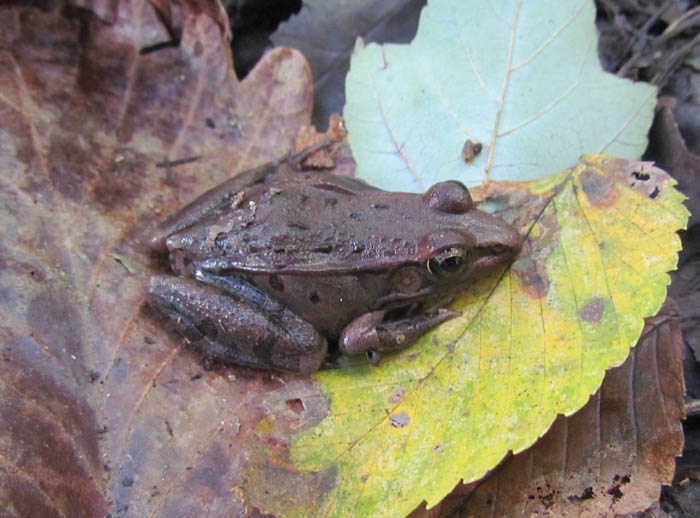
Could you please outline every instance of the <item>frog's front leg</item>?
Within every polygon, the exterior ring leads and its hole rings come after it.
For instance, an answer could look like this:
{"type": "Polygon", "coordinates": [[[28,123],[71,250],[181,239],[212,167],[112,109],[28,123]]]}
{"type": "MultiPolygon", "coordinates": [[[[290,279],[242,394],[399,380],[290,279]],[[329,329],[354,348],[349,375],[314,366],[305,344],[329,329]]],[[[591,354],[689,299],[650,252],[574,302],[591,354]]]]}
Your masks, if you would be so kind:
{"type": "Polygon", "coordinates": [[[342,353],[351,355],[366,354],[372,365],[378,365],[381,360],[381,352],[386,351],[391,352],[405,349],[430,330],[445,321],[461,314],[459,312],[448,310],[441,310],[436,313],[419,315],[409,318],[385,321],[386,311],[375,311],[364,314],[349,323],[344,329],[339,340],[339,346],[342,353]]]}
{"type": "Polygon", "coordinates": [[[307,322],[242,279],[230,282],[233,293],[186,278],[162,275],[152,277],[147,288],[148,302],[172,320],[180,333],[199,348],[208,359],[266,369],[279,369],[307,374],[318,370],[325,361],[327,354],[327,341],[307,322]]]}

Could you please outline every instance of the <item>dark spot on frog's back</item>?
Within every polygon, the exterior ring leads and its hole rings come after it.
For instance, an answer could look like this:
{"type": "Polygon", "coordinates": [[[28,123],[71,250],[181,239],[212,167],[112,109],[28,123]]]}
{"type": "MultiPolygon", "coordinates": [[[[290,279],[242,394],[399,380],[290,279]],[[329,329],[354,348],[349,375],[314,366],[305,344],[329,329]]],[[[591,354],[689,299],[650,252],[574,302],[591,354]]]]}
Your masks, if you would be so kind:
{"type": "Polygon", "coordinates": [[[357,213],[350,213],[349,218],[355,221],[360,221],[361,219],[361,214],[357,213]]]}
{"type": "Polygon", "coordinates": [[[268,282],[269,282],[270,287],[279,292],[283,292],[284,290],[284,284],[282,280],[279,276],[275,275],[271,275],[268,282]]]}
{"type": "Polygon", "coordinates": [[[254,349],[254,354],[257,359],[261,360],[266,363],[271,364],[272,353],[275,348],[275,341],[274,336],[269,336],[267,340],[263,340],[259,343],[255,344],[254,349]]]}
{"type": "Polygon", "coordinates": [[[216,326],[214,322],[210,319],[206,318],[201,321],[197,326],[199,330],[203,335],[212,340],[216,340],[218,336],[218,331],[216,326]]]}
{"type": "Polygon", "coordinates": [[[303,231],[307,231],[311,229],[307,226],[303,224],[292,222],[290,222],[286,225],[291,229],[303,231]]]}
{"type": "Polygon", "coordinates": [[[309,294],[309,299],[312,303],[316,304],[320,302],[321,300],[317,292],[313,291],[309,294]]]}
{"type": "Polygon", "coordinates": [[[372,208],[373,208],[376,210],[388,210],[390,209],[390,205],[386,204],[372,204],[372,208]]]}

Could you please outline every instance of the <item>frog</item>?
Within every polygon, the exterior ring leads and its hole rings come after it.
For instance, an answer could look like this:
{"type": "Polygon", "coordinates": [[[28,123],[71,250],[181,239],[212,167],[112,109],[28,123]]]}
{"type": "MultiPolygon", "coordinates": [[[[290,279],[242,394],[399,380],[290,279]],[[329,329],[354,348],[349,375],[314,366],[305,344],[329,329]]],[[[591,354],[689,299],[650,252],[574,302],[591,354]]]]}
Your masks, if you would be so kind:
{"type": "Polygon", "coordinates": [[[296,156],[240,173],[210,190],[160,224],[152,239],[152,247],[168,252],[171,273],[150,276],[146,288],[147,303],[172,322],[177,330],[212,362],[308,375],[328,366],[337,366],[340,356],[365,355],[371,365],[378,366],[383,356],[408,348],[434,327],[461,314],[448,305],[474,282],[487,275],[503,273],[520,249],[522,236],[513,226],[496,216],[477,209],[467,187],[457,180],[434,183],[424,194],[385,191],[356,178],[317,170],[303,171],[296,156]]]}

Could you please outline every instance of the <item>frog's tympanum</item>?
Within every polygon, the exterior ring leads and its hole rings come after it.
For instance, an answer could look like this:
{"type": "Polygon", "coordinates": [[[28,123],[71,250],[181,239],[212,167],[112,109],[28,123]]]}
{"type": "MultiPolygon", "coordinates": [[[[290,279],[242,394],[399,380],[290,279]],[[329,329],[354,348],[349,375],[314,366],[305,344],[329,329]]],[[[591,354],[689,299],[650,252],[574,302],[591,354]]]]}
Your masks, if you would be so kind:
{"type": "Polygon", "coordinates": [[[161,225],[153,243],[167,246],[174,275],[152,276],[146,292],[149,303],[172,320],[180,332],[213,360],[262,368],[311,373],[339,354],[366,354],[373,365],[378,363],[383,352],[403,350],[432,328],[459,314],[444,307],[474,280],[505,267],[520,248],[520,234],[501,219],[477,210],[466,187],[455,181],[436,183],[424,195],[383,191],[356,179],[315,172],[298,172],[286,162],[246,172],[209,191],[161,225]]]}

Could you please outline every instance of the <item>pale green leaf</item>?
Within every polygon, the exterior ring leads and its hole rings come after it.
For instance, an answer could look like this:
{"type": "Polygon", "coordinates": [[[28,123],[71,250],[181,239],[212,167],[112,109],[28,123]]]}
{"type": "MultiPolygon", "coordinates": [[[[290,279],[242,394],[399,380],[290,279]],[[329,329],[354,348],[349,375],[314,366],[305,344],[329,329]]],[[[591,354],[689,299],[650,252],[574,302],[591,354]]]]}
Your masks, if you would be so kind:
{"type": "Polygon", "coordinates": [[[471,0],[431,0],[422,12],[417,36],[410,45],[358,45],[346,83],[347,102],[344,114],[357,167],[357,175],[381,187],[394,190],[423,191],[438,180],[459,179],[471,187],[489,180],[529,180],[559,171],[576,162],[581,154],[603,152],[622,158],[638,159],[646,146],[646,135],[653,116],[656,92],[652,86],[623,79],[602,71],[597,54],[597,34],[594,22],[595,11],[593,0],[506,0],[488,3],[471,0]],[[461,152],[466,140],[483,144],[483,152],[468,164],[462,159],[461,152]]]}

